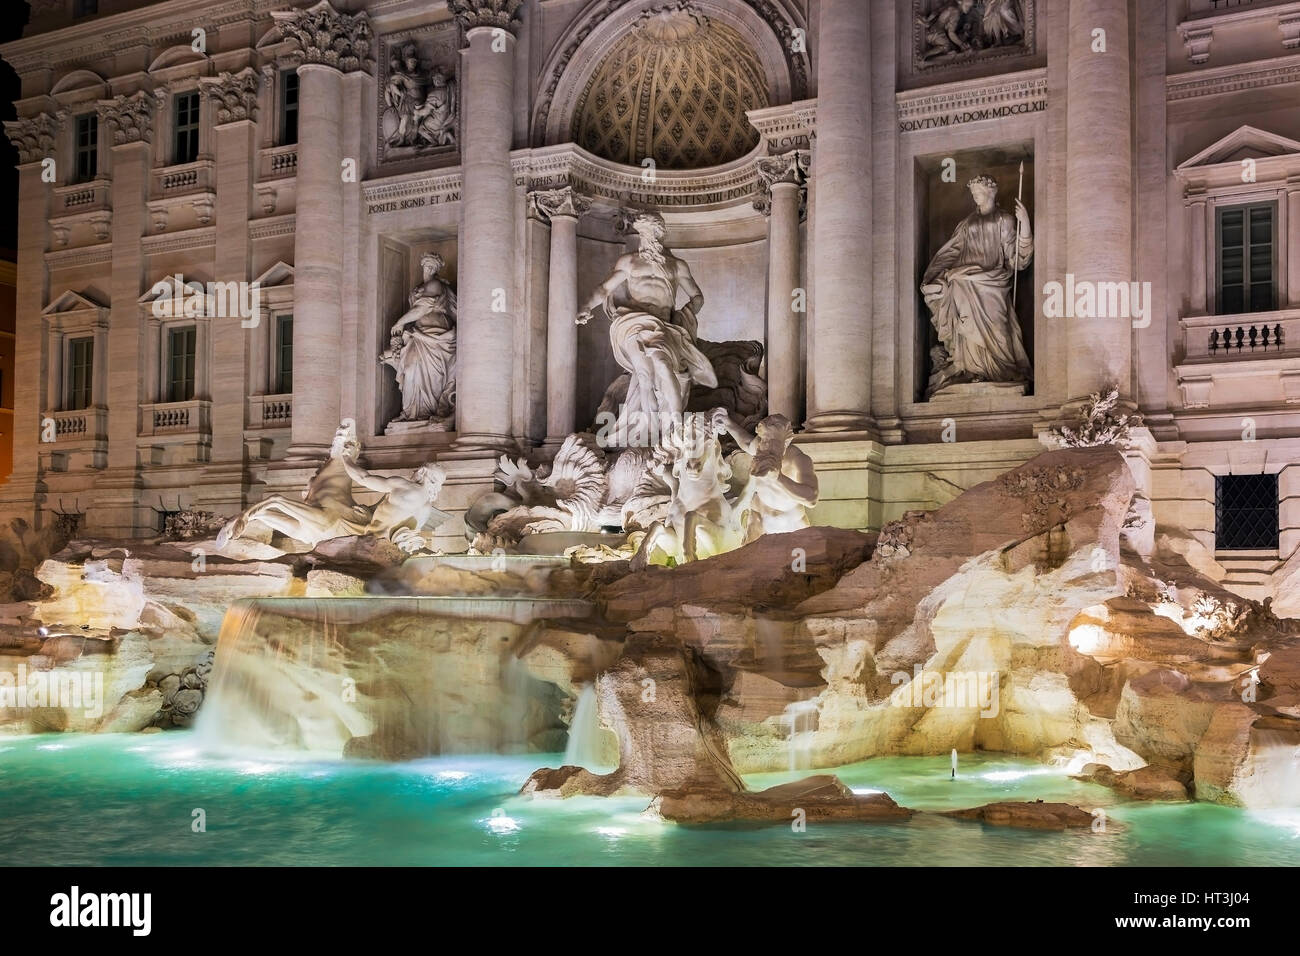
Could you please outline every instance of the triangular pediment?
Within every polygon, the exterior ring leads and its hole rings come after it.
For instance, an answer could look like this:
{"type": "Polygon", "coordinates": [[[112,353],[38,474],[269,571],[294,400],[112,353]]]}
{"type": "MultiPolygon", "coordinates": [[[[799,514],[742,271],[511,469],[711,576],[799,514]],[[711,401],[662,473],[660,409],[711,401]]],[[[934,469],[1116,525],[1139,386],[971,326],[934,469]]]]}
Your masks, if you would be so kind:
{"type": "Polygon", "coordinates": [[[264,289],[280,286],[292,285],[294,281],[294,267],[281,260],[270,267],[254,280],[254,284],[258,287],[264,289]]]}
{"type": "Polygon", "coordinates": [[[1178,166],[1178,170],[1182,171],[1224,164],[1238,164],[1245,159],[1257,160],[1286,155],[1300,155],[1300,142],[1248,125],[1244,125],[1199,152],[1178,166]]]}
{"type": "Polygon", "coordinates": [[[83,294],[67,289],[42,310],[42,315],[53,315],[77,311],[106,309],[107,306],[96,301],[83,294]]]}

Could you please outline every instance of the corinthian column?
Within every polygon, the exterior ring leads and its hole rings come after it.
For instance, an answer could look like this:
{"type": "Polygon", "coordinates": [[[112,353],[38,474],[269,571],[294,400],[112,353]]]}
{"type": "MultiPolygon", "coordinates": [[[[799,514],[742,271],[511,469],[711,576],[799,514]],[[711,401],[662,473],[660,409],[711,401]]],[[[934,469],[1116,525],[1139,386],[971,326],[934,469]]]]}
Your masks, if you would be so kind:
{"type": "Polygon", "coordinates": [[[576,428],[577,314],[578,301],[577,226],[579,220],[591,207],[590,200],[566,188],[534,193],[537,209],[550,220],[550,261],[547,321],[546,383],[547,409],[547,445],[559,445],[576,428]]]}
{"type": "MultiPolygon", "coordinates": [[[[289,459],[323,459],[341,419],[341,391],[338,371],[342,346],[342,284],[344,193],[342,164],[344,73],[369,70],[372,34],[366,13],[340,14],[324,1],[308,10],[273,13],[284,37],[297,41],[301,105],[299,126],[295,247],[295,331],[293,353],[294,401],[289,459]]],[[[362,157],[349,157],[359,166],[362,157]]],[[[362,170],[353,170],[359,180],[362,170]]]]}
{"type": "Polygon", "coordinates": [[[818,103],[814,176],[816,180],[813,250],[814,314],[809,343],[809,429],[816,431],[862,430],[870,427],[872,303],[871,115],[870,4],[859,0],[822,0],[819,30],[818,103]]]}
{"type": "Polygon", "coordinates": [[[513,54],[521,0],[449,0],[449,7],[465,31],[461,76],[463,97],[461,220],[458,270],[457,447],[496,450],[512,446],[511,429],[514,312],[519,308],[514,299],[515,209],[514,179],[510,161],[513,130],[513,54]]]}
{"type": "Polygon", "coordinates": [[[799,282],[799,227],[803,188],[809,158],[805,151],[796,150],[777,156],[761,159],[758,165],[761,193],[753,205],[768,215],[767,328],[767,376],[769,413],[785,415],[793,423],[798,423],[801,403],[799,394],[800,362],[799,319],[795,307],[794,292],[799,282]]]}
{"type": "MultiPolygon", "coordinates": [[[[1128,282],[1134,279],[1132,263],[1131,109],[1128,0],[1069,0],[1066,101],[1068,150],[1066,155],[1067,269],[1076,282],[1128,282]]],[[[1068,330],[1067,391],[1069,400],[1079,400],[1110,385],[1118,385],[1123,396],[1131,393],[1131,316],[1100,318],[1070,318],[1068,330]]]]}

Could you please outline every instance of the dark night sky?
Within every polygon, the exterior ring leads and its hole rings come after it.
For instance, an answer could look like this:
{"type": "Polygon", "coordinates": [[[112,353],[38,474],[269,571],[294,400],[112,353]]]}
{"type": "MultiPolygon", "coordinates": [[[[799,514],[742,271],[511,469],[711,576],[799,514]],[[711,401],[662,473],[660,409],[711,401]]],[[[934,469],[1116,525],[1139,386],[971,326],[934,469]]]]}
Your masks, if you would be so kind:
{"type": "MultiPolygon", "coordinates": [[[[0,246],[10,258],[16,245],[17,177],[15,166],[18,159],[16,151],[5,136],[0,135],[0,246]]],[[[29,7],[23,0],[0,0],[0,43],[19,38],[28,19],[29,7]]],[[[16,115],[12,100],[19,98],[21,90],[18,77],[7,62],[0,62],[0,119],[13,119],[16,115]]]]}

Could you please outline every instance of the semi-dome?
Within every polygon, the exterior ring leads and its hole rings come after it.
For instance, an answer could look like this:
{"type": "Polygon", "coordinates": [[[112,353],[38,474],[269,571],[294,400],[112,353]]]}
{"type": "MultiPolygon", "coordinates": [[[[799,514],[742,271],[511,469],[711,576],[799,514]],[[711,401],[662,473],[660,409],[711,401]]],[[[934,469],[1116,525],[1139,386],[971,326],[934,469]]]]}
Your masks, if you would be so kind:
{"type": "Polygon", "coordinates": [[[757,145],[759,134],[746,120],[745,111],[768,106],[766,77],[757,56],[734,28],[707,17],[687,4],[681,3],[646,12],[598,63],[578,103],[572,132],[574,141],[596,155],[623,164],[640,165],[650,156],[660,168],[693,169],[726,163],[748,153],[757,145]]]}

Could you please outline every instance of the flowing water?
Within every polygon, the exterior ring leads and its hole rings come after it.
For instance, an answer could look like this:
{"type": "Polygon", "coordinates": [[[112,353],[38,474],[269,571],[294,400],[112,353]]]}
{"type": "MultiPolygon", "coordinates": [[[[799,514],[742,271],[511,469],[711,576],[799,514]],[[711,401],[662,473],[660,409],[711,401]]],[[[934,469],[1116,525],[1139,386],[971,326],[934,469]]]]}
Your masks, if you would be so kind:
{"type": "Polygon", "coordinates": [[[614,760],[607,759],[611,748],[605,737],[613,737],[599,721],[599,707],[595,684],[588,684],[580,691],[574,710],[563,760],[563,765],[580,766],[596,773],[609,773],[617,767],[617,743],[613,741],[614,760]]]}
{"type": "MultiPolygon", "coordinates": [[[[285,760],[279,755],[215,756],[205,752],[192,731],[147,735],[57,735],[0,739],[0,864],[271,865],[777,865],[1300,865],[1300,811],[1246,811],[1209,804],[1122,804],[1106,789],[1072,780],[1058,769],[993,755],[964,753],[957,781],[950,780],[949,756],[874,759],[836,771],[855,790],[884,789],[902,804],[921,809],[955,808],[1006,799],[1067,800],[1089,808],[1106,807],[1107,833],[1011,830],[924,816],[899,824],[810,823],[802,834],[785,825],[755,829],[678,827],[642,815],[647,800],[636,798],[531,801],[514,795],[531,770],[558,763],[562,755],[447,756],[398,764],[310,759],[285,760]],[[195,810],[202,810],[207,831],[194,833],[195,810]]],[[[750,777],[751,786],[766,786],[792,777],[789,773],[750,777]]]]}

